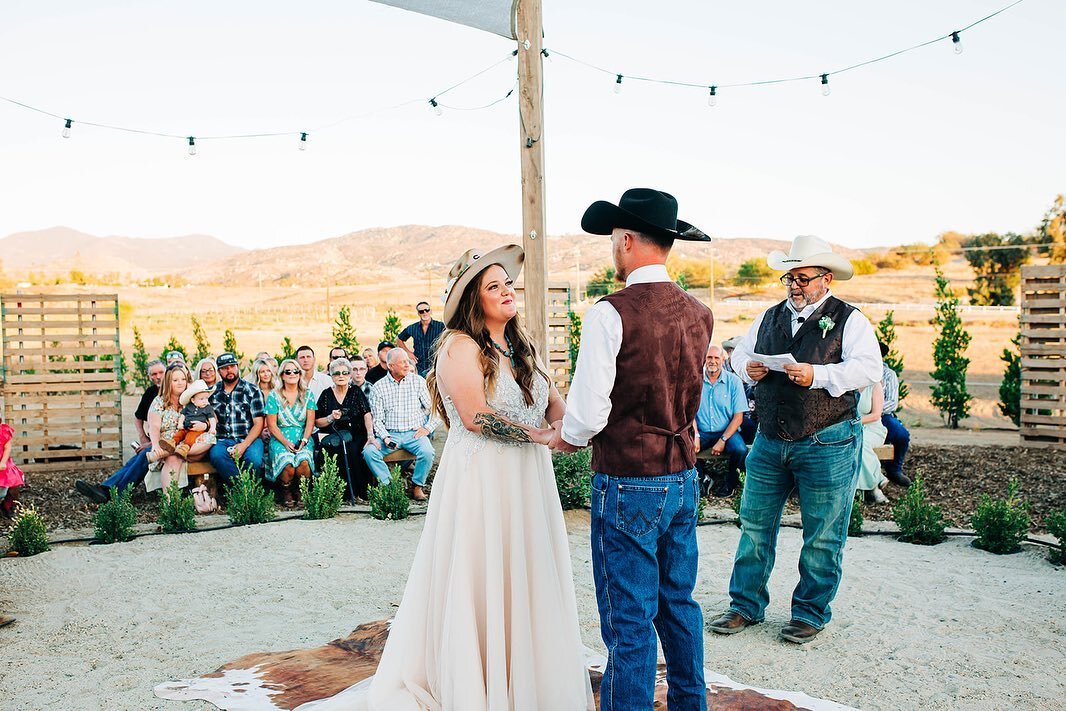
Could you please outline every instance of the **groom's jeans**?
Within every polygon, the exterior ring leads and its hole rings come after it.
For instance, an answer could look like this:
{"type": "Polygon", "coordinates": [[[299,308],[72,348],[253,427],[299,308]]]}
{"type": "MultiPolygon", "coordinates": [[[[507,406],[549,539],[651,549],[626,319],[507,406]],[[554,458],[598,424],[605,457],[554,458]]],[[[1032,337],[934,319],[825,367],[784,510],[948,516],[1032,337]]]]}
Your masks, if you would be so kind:
{"type": "Polygon", "coordinates": [[[696,578],[698,554],[695,530],[698,493],[698,476],[695,468],[667,475],[637,478],[595,473],[592,480],[591,534],[593,566],[602,636],[609,654],[600,689],[600,711],[652,709],[657,665],[656,631],[661,641],[667,669],[669,711],[703,711],[707,708],[703,664],[703,618],[701,609],[692,596],[696,578]]]}
{"type": "Polygon", "coordinates": [[[841,577],[841,565],[859,468],[863,428],[858,418],[829,426],[802,440],[786,441],[759,432],[746,461],[746,478],[740,508],[741,533],[730,583],[731,610],[753,623],[762,621],[769,599],[767,583],[775,562],[777,540],[783,508],[793,488],[798,489],[803,533],[803,544],[799,559],[800,580],[792,595],[791,618],[822,629],[831,619],[830,603],[835,596],[841,577]]]}

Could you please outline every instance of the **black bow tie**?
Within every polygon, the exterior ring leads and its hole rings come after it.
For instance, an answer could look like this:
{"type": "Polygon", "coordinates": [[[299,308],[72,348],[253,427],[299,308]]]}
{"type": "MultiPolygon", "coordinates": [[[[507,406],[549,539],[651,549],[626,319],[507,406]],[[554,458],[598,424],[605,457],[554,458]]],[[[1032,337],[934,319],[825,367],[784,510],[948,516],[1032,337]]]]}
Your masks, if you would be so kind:
{"type": "Polygon", "coordinates": [[[805,321],[805,317],[799,316],[797,316],[797,321],[798,323],[802,323],[805,321]]]}

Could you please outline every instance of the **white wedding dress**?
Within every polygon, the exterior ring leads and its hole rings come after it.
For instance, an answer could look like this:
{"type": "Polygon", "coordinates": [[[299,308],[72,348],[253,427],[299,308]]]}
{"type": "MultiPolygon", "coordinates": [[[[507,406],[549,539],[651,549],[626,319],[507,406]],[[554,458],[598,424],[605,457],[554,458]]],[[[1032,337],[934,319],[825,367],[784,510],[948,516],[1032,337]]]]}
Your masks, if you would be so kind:
{"type": "MultiPolygon", "coordinates": [[[[451,426],[434,483],[427,516],[403,597],[375,675],[333,697],[299,706],[301,711],[589,711],[595,707],[580,636],[568,540],[548,449],[537,444],[504,444],[465,429],[453,404],[445,401],[451,426]]],[[[506,368],[501,368],[495,393],[487,401],[499,414],[517,423],[540,427],[547,407],[548,383],[537,376],[534,403],[527,406],[519,386],[506,368]]]]}

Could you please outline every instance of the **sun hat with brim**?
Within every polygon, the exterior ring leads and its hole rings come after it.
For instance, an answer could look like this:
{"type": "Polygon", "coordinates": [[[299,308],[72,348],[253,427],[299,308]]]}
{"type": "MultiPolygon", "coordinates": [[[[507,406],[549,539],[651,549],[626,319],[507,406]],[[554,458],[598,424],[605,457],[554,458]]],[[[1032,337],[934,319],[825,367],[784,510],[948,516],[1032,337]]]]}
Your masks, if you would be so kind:
{"type": "Polygon", "coordinates": [[[191,383],[179,397],[179,401],[182,406],[186,406],[195,395],[202,393],[209,393],[213,390],[213,386],[208,386],[205,381],[201,379],[197,379],[191,383]]]}
{"type": "Polygon", "coordinates": [[[524,264],[524,250],[519,245],[509,244],[486,252],[474,249],[467,250],[453,265],[449,273],[449,280],[443,296],[444,305],[443,320],[447,327],[453,327],[452,321],[465,290],[478,274],[494,264],[500,265],[512,280],[516,280],[524,264]]]}
{"type": "Polygon", "coordinates": [[[646,188],[634,188],[626,191],[616,205],[607,201],[596,201],[586,209],[581,221],[582,230],[592,234],[609,235],[616,228],[631,229],[653,237],[671,240],[678,239],[688,241],[711,241],[710,237],[691,224],[677,218],[678,204],[673,196],[662,191],[646,188]]]}
{"type": "Polygon", "coordinates": [[[794,239],[788,254],[778,250],[772,251],[767,257],[767,263],[770,268],[777,271],[785,271],[805,267],[820,267],[833,273],[835,280],[847,280],[853,277],[853,266],[846,258],[833,252],[832,246],[827,242],[813,235],[801,235],[794,239]]]}

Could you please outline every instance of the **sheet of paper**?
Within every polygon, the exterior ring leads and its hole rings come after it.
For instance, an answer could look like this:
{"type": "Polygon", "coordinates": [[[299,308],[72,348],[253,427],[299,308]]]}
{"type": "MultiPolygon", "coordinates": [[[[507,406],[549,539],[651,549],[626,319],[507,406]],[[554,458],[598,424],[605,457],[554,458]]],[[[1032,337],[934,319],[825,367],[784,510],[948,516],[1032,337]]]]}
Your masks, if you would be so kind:
{"type": "Polygon", "coordinates": [[[757,362],[762,362],[768,368],[775,371],[784,372],[784,365],[789,364],[796,364],[797,362],[793,356],[789,353],[773,355],[767,355],[755,353],[751,356],[751,360],[757,362]]]}

